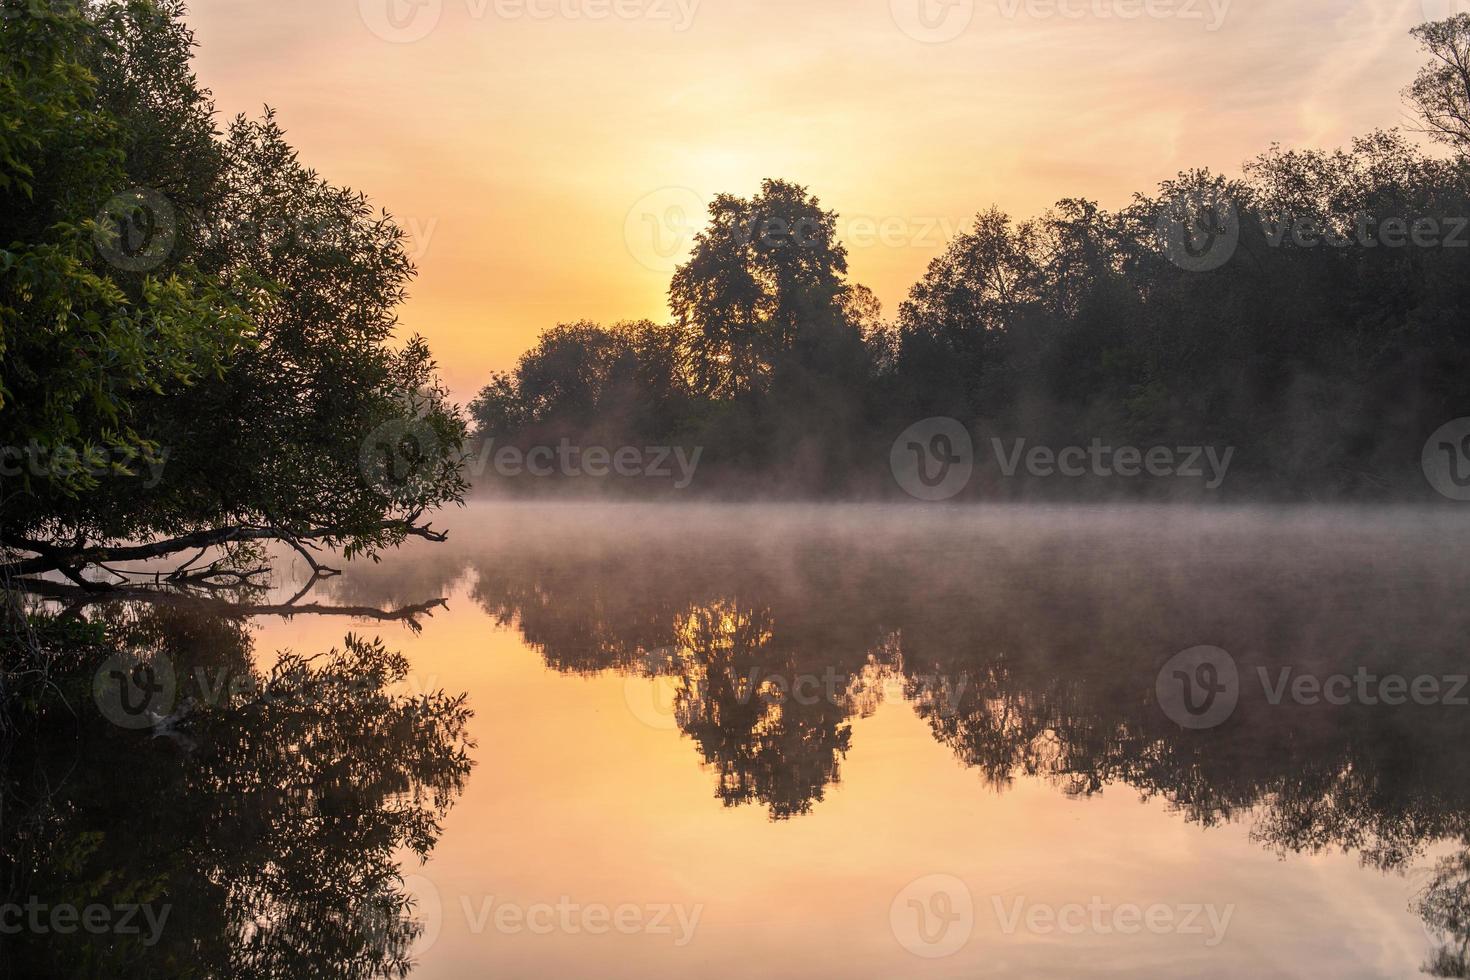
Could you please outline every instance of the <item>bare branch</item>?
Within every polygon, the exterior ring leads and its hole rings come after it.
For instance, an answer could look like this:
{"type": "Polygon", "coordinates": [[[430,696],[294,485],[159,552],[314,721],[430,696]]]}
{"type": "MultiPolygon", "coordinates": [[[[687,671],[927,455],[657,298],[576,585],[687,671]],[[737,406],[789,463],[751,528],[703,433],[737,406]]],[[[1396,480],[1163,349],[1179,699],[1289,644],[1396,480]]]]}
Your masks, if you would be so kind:
{"type": "Polygon", "coordinates": [[[447,608],[447,600],[441,597],[421,603],[385,610],[370,606],[342,606],[316,603],[296,605],[304,591],[286,603],[276,604],[237,602],[175,589],[144,586],[120,586],[103,593],[48,580],[21,578],[12,581],[13,588],[42,597],[67,602],[74,610],[100,602],[126,600],[175,605],[233,618],[264,616],[324,615],[403,622],[416,632],[422,628],[418,618],[430,616],[436,608],[447,608]]]}
{"type": "MultiPolygon", "coordinates": [[[[105,590],[106,584],[86,581],[79,575],[82,568],[107,562],[141,561],[194,549],[204,549],[241,542],[279,540],[295,546],[309,540],[343,541],[361,535],[361,530],[334,527],[318,528],[303,532],[286,532],[274,527],[239,523],[234,525],[198,531],[141,545],[86,547],[80,540],[73,548],[0,533],[0,545],[37,556],[0,565],[0,572],[10,575],[31,575],[58,570],[84,589],[105,590]]],[[[382,521],[368,533],[387,532],[419,537],[438,542],[447,541],[447,534],[409,520],[382,521]]],[[[320,566],[310,558],[314,571],[320,566]]]]}

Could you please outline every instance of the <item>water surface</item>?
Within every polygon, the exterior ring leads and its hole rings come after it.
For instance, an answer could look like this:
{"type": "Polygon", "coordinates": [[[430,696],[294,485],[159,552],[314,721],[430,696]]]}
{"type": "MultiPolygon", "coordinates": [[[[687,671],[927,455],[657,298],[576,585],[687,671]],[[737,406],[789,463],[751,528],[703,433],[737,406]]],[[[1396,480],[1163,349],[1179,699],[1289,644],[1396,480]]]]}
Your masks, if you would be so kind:
{"type": "MultiPolygon", "coordinates": [[[[410,662],[401,690],[466,692],[473,767],[449,796],[429,859],[397,849],[416,924],[407,936],[417,978],[568,976],[1287,976],[1394,977],[1453,967],[1467,936],[1470,690],[1462,690],[1470,623],[1470,520],[1455,510],[682,506],[477,503],[447,516],[448,543],[418,543],[314,588],[310,602],[392,609],[443,596],[448,604],[410,625],[317,615],[249,619],[256,659],[339,646],[348,630],[380,636],[410,662]],[[1173,657],[1203,645],[1211,666],[1173,657]]],[[[279,592],[288,597],[305,569],[285,558],[279,592]]]]}

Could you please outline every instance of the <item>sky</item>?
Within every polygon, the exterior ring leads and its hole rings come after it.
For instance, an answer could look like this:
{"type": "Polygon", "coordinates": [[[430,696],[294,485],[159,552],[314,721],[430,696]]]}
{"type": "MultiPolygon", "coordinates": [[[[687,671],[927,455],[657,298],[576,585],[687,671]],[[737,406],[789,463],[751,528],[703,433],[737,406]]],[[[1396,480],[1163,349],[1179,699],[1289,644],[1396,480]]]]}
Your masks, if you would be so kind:
{"type": "Polygon", "coordinates": [[[946,241],[992,204],[1022,219],[1065,197],[1085,197],[1112,209],[1183,169],[1202,166],[1231,175],[1267,146],[1336,146],[1375,128],[1413,125],[1400,93],[1424,59],[1407,31],[1417,23],[1470,9],[1468,0],[195,0],[188,18],[198,37],[197,72],[225,117],[273,107],[305,162],[333,181],[365,192],[409,231],[420,274],[401,313],[403,331],[427,337],[451,391],[463,402],[559,321],[667,318],[667,283],[714,193],[753,194],[766,176],[797,181],[837,212],[853,279],[873,288],[890,315],[946,241]]]}

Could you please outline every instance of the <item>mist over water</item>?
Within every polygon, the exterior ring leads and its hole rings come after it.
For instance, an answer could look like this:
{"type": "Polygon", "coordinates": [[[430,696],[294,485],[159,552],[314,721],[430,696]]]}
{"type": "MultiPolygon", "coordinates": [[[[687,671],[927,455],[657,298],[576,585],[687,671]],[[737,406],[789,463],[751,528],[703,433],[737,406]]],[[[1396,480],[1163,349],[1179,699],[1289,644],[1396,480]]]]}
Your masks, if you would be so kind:
{"type": "MultiPolygon", "coordinates": [[[[1455,975],[1468,937],[1459,911],[1470,882],[1470,679],[1463,646],[1470,635],[1470,518],[1453,507],[1268,507],[478,502],[435,516],[446,542],[412,541],[383,562],[345,562],[342,575],[313,581],[299,553],[276,552],[271,593],[246,602],[58,598],[150,651],[148,681],[169,687],[155,715],[130,718],[108,664],[86,670],[101,717],[87,724],[81,753],[41,748],[26,778],[57,785],[47,822],[17,824],[15,852],[46,874],[66,875],[56,843],[110,829],[85,864],[165,883],[169,921],[142,939],[147,958],[193,956],[219,975],[297,975],[315,965],[362,977],[400,974],[442,980],[470,975],[746,976],[753,961],[782,976],[874,975],[1455,975]],[[142,786],[174,786],[168,815],[98,808],[142,786]]],[[[17,775],[14,799],[40,793],[17,775]]]]}
{"type": "MultiPolygon", "coordinates": [[[[477,503],[449,515],[449,542],[408,548],[390,565],[355,564],[326,586],[331,602],[389,608],[444,595],[450,602],[403,642],[418,675],[470,691],[480,763],[425,872],[443,899],[443,926],[416,975],[450,977],[467,956],[514,971],[538,964],[585,971],[609,948],[589,936],[476,930],[459,897],[514,892],[524,904],[569,894],[704,907],[692,941],[676,949],[648,934],[616,940],[626,975],[671,975],[697,967],[721,976],[740,952],[786,956],[793,975],[821,974],[863,949],[879,975],[1057,971],[1088,976],[1143,969],[1208,977],[1297,968],[1360,977],[1408,974],[1463,941],[1449,912],[1462,890],[1470,812],[1464,643],[1470,632],[1470,519],[1446,508],[1275,508],[477,503]],[[970,910],[963,942],[907,918],[958,904],[970,910]],[[1173,909],[1175,928],[1127,930],[1118,908],[1173,909]],[[502,820],[516,824],[515,847],[480,838],[502,820]],[[1181,928],[1190,907],[1220,933],[1181,928]],[[818,896],[793,907],[780,892],[818,896]]],[[[264,626],[262,649],[303,629],[294,621],[264,626]]]]}
{"type": "Polygon", "coordinates": [[[363,0],[214,16],[175,0],[0,0],[0,908],[0,977],[459,980],[468,977],[1470,977],[1470,15],[1464,3],[1270,5],[1238,0],[1030,0],[708,5],[692,0],[363,0]],[[401,200],[395,171],[438,191],[401,200]],[[394,96],[363,99],[377,76],[394,96]]]}

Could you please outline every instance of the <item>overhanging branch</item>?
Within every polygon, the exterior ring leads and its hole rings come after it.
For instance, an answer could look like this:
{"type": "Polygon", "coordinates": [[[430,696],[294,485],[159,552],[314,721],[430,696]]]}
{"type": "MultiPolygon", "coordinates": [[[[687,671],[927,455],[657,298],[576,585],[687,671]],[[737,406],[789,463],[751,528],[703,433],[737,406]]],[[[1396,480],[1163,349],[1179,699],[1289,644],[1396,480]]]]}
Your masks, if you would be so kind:
{"type": "Polygon", "coordinates": [[[447,599],[441,598],[388,610],[370,606],[334,605],[317,603],[296,604],[302,593],[284,603],[261,603],[239,602],[167,588],[132,585],[114,587],[105,594],[50,580],[24,578],[13,581],[11,587],[42,597],[67,603],[69,610],[76,610],[95,603],[125,600],[174,605],[233,618],[264,616],[327,615],[405,623],[416,632],[421,629],[418,618],[432,615],[435,609],[447,606],[447,599]]]}
{"type": "MultiPolygon", "coordinates": [[[[0,533],[0,545],[16,551],[28,552],[35,556],[0,565],[0,574],[15,576],[59,571],[83,589],[106,592],[111,586],[86,580],[81,575],[81,569],[103,563],[143,561],[193,549],[206,549],[236,543],[256,541],[284,541],[304,553],[299,543],[312,540],[345,541],[363,535],[362,530],[336,527],[317,528],[302,532],[287,532],[274,527],[240,523],[191,533],[138,545],[88,547],[80,543],[71,547],[0,533]]],[[[389,532],[441,542],[447,539],[447,533],[433,530],[431,524],[417,524],[419,513],[407,519],[382,522],[366,530],[368,534],[389,532]]],[[[319,564],[309,558],[315,572],[319,564]]]]}

